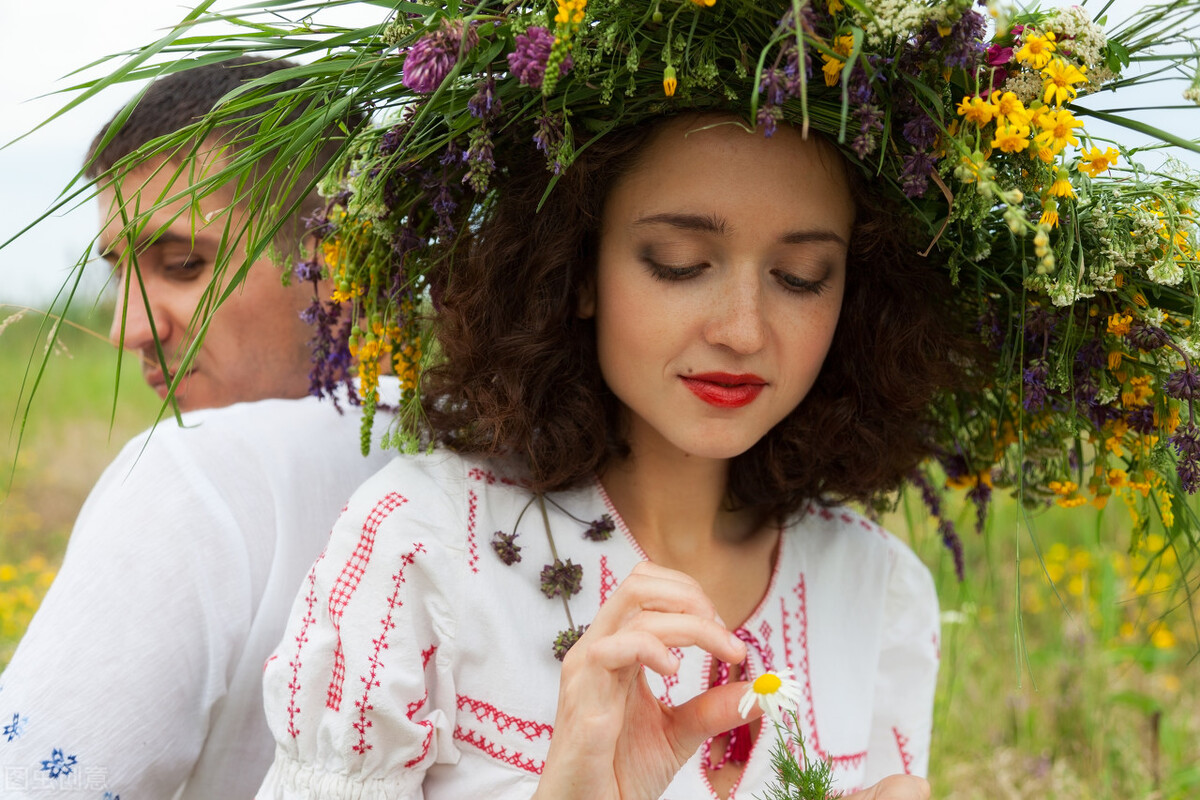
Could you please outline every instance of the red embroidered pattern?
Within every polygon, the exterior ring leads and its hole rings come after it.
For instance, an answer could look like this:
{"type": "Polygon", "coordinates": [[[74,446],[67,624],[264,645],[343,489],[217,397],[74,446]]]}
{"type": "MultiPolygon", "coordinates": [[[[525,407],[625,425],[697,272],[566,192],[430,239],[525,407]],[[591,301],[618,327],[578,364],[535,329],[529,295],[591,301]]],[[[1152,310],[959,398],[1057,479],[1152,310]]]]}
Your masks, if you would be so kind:
{"type": "Polygon", "coordinates": [[[473,489],[468,491],[467,543],[469,556],[468,564],[472,572],[478,574],[477,564],[479,560],[476,537],[476,526],[478,502],[478,497],[473,489]]]}
{"type": "Polygon", "coordinates": [[[496,744],[488,740],[476,732],[459,727],[455,727],[454,738],[459,741],[472,745],[494,759],[511,765],[536,775],[541,775],[544,768],[544,762],[517,752],[509,752],[507,748],[496,744]]]}
{"type": "Polygon", "coordinates": [[[760,654],[763,659],[765,670],[775,672],[775,655],[770,644],[771,635],[773,631],[768,622],[764,619],[760,626],[759,631],[761,638],[760,654]]]}
{"type": "MultiPolygon", "coordinates": [[[[374,746],[366,743],[366,730],[373,725],[366,717],[367,713],[375,709],[369,700],[371,690],[380,686],[378,675],[382,666],[381,651],[388,649],[387,636],[396,627],[393,619],[395,610],[404,604],[399,597],[402,587],[406,582],[405,571],[416,559],[417,555],[426,552],[423,543],[417,543],[412,550],[401,557],[399,570],[392,576],[394,583],[393,591],[388,600],[388,611],[381,623],[382,627],[379,636],[371,640],[374,650],[368,660],[370,667],[369,673],[359,677],[364,687],[361,698],[354,703],[355,707],[358,711],[358,721],[351,726],[359,733],[358,743],[352,747],[354,752],[361,755],[374,746]]],[[[432,730],[430,726],[425,726],[429,729],[426,738],[426,751],[432,730]]]]}
{"type": "Polygon", "coordinates": [[[514,486],[522,485],[518,482],[504,476],[498,477],[490,471],[476,467],[468,470],[467,476],[473,479],[490,485],[494,485],[498,482],[503,485],[514,486]]]}
{"type": "Polygon", "coordinates": [[[456,703],[458,711],[470,711],[479,723],[489,719],[494,724],[497,730],[502,733],[513,727],[529,741],[541,738],[549,739],[553,733],[552,725],[524,719],[507,714],[489,703],[462,695],[456,695],[456,703]]]}
{"type": "Polygon", "coordinates": [[[607,561],[607,556],[602,555],[600,559],[600,583],[599,596],[601,605],[607,602],[608,598],[617,585],[613,572],[608,566],[607,561]]]}
{"type": "Polygon", "coordinates": [[[907,747],[910,739],[902,734],[898,728],[893,727],[892,731],[895,738],[902,764],[905,775],[912,775],[912,770],[913,756],[908,752],[907,747]]]}
{"type": "MultiPolygon", "coordinates": [[[[434,733],[434,726],[429,720],[421,720],[415,723],[426,729],[420,754],[405,763],[405,768],[412,768],[427,756],[431,745],[434,733]]],[[[428,691],[427,689],[421,699],[408,704],[406,714],[408,719],[412,721],[414,716],[424,705],[428,699],[428,691]]],[[[426,668],[436,649],[436,645],[432,645],[422,652],[422,670],[426,668]]]]}
{"type": "Polygon", "coordinates": [[[300,630],[295,638],[296,646],[295,653],[289,664],[292,670],[292,677],[288,684],[289,694],[289,702],[287,708],[289,719],[287,730],[290,736],[294,738],[298,737],[299,730],[295,723],[296,717],[301,712],[296,702],[296,698],[301,685],[298,677],[301,666],[301,650],[308,641],[308,629],[315,621],[314,609],[317,601],[315,585],[317,565],[323,560],[325,554],[323,550],[314,563],[307,577],[309,585],[309,590],[305,599],[307,607],[305,615],[302,619],[300,630]]]}
{"type": "MultiPolygon", "coordinates": [[[[808,738],[809,749],[820,758],[830,761],[834,767],[850,768],[856,767],[865,761],[867,751],[842,755],[832,755],[821,747],[813,699],[808,642],[806,583],[802,574],[793,590],[799,602],[797,610],[794,615],[799,626],[799,663],[793,662],[790,651],[787,655],[788,662],[797,673],[797,678],[801,680],[807,709],[804,718],[811,732],[808,738]]],[[[784,621],[785,648],[789,650],[786,621],[788,614],[784,600],[781,598],[781,609],[784,621]]]]}
{"type": "Polygon", "coordinates": [[[345,673],[345,661],[340,632],[341,620],[346,606],[358,587],[373,552],[374,541],[380,525],[396,508],[408,501],[396,492],[390,492],[376,504],[363,524],[358,543],[334,583],[329,596],[328,611],[337,637],[331,678],[327,691],[326,708],[335,711],[340,710],[345,673]]]}
{"type": "MultiPolygon", "coordinates": [[[[669,706],[674,706],[673,702],[670,696],[671,689],[680,683],[678,672],[674,674],[665,676],[660,676],[664,686],[663,694],[658,697],[659,701],[669,706]]],[[[670,651],[681,663],[683,658],[683,651],[677,647],[671,647],[670,651]]],[[[648,673],[648,677],[652,675],[656,673],[648,673]]]]}

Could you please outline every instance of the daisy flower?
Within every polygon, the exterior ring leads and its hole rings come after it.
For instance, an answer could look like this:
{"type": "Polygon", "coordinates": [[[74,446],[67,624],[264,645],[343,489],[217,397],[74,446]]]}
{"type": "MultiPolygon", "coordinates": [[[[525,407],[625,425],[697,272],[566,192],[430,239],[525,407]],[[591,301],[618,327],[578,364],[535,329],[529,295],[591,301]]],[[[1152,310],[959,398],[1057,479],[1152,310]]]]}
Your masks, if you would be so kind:
{"type": "Polygon", "coordinates": [[[748,715],[756,703],[764,712],[766,716],[780,726],[784,724],[784,711],[795,711],[802,697],[800,684],[794,679],[791,672],[785,669],[778,672],[765,672],[754,680],[739,703],[738,710],[743,718],[748,715]]]}

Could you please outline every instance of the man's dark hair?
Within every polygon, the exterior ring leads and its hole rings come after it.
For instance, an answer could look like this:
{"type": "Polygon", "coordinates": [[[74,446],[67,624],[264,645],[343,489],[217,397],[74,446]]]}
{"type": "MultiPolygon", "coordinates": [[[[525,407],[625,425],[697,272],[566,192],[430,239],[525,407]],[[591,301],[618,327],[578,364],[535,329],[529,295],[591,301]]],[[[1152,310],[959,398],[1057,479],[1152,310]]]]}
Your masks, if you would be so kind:
{"type": "MultiPolygon", "coordinates": [[[[85,176],[94,180],[138,166],[124,163],[129,157],[153,142],[195,125],[216,109],[229,94],[245,84],[298,65],[287,60],[242,56],[217,63],[198,66],[171,74],[152,82],[123,123],[119,112],[97,133],[89,148],[85,165],[85,176]]],[[[218,140],[229,155],[235,155],[250,144],[259,130],[260,116],[274,107],[274,98],[295,90],[303,84],[303,79],[294,78],[273,82],[263,89],[264,98],[261,103],[247,103],[226,115],[211,129],[200,138],[210,141],[218,140]]],[[[304,188],[314,183],[315,177],[324,172],[336,154],[344,137],[335,135],[342,126],[351,131],[363,123],[365,117],[355,111],[338,120],[330,118],[329,135],[304,168],[290,174],[287,186],[304,188]]],[[[296,213],[283,228],[289,249],[302,232],[300,220],[315,211],[321,201],[312,192],[301,198],[296,213]]],[[[147,153],[146,160],[164,157],[181,164],[190,153],[186,141],[182,146],[147,153]]],[[[275,155],[275,149],[265,149],[262,157],[251,169],[256,172],[268,166],[275,155]]],[[[286,123],[300,116],[302,108],[291,108],[273,127],[286,123]]],[[[285,187],[280,193],[287,199],[290,189],[285,187]]]]}

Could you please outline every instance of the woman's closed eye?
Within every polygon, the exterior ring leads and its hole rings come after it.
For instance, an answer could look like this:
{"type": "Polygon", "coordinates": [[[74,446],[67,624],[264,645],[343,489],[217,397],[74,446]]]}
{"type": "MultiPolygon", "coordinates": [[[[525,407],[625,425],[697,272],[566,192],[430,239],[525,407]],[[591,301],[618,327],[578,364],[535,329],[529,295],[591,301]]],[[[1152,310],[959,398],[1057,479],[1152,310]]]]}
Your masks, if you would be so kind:
{"type": "Polygon", "coordinates": [[[642,259],[652,277],[658,280],[669,281],[679,281],[694,277],[708,267],[707,261],[687,264],[661,263],[648,256],[643,256],[642,259]]]}
{"type": "Polygon", "coordinates": [[[776,277],[781,286],[787,290],[795,293],[819,295],[828,289],[829,283],[829,270],[819,279],[808,279],[784,270],[773,270],[772,274],[776,277]]]}
{"type": "Polygon", "coordinates": [[[187,258],[179,260],[165,260],[162,265],[162,272],[167,276],[175,280],[190,280],[196,278],[203,272],[207,262],[201,258],[187,258]]]}

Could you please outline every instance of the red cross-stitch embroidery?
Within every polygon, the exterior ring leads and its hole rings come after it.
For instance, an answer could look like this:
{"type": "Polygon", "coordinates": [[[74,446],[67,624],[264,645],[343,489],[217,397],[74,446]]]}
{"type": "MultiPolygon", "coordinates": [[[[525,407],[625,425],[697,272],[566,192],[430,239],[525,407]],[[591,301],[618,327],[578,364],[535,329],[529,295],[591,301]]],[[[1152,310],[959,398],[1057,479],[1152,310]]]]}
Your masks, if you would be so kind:
{"type": "Polygon", "coordinates": [[[600,578],[599,597],[601,606],[607,602],[608,598],[617,585],[614,575],[607,563],[607,556],[602,555],[600,559],[600,578]]]}
{"type": "Polygon", "coordinates": [[[759,628],[759,632],[761,637],[761,644],[760,651],[764,662],[765,670],[775,672],[775,655],[770,644],[771,635],[773,631],[767,620],[763,620],[759,628]]]}
{"type": "Polygon", "coordinates": [[[904,774],[912,775],[912,769],[913,757],[907,749],[910,739],[902,734],[898,728],[893,727],[892,730],[902,763],[904,774]]]}
{"type": "Polygon", "coordinates": [[[495,727],[497,731],[503,733],[512,727],[529,741],[541,738],[549,739],[553,733],[553,726],[547,724],[521,718],[508,714],[489,703],[462,695],[456,695],[456,703],[458,711],[469,711],[479,722],[490,721],[495,727]]]}
{"type": "MultiPolygon", "coordinates": [[[[393,591],[388,600],[388,608],[386,616],[381,622],[381,630],[379,635],[371,640],[374,650],[368,659],[369,673],[359,677],[364,688],[361,698],[355,701],[354,705],[358,712],[358,721],[351,726],[359,733],[358,743],[351,748],[360,755],[374,746],[366,743],[366,731],[373,725],[366,715],[375,709],[369,700],[371,690],[380,686],[378,676],[383,664],[381,656],[382,651],[388,649],[387,636],[396,627],[393,619],[395,610],[403,605],[400,596],[401,589],[406,582],[405,569],[416,561],[416,556],[425,552],[423,543],[417,543],[410,552],[401,557],[399,569],[392,577],[394,583],[393,591]]],[[[431,729],[427,733],[426,750],[431,729]]]]}
{"type": "Polygon", "coordinates": [[[783,629],[785,638],[785,656],[802,684],[802,690],[807,709],[804,718],[810,728],[807,738],[809,750],[820,758],[830,761],[834,767],[850,768],[856,767],[865,761],[866,751],[841,755],[832,755],[822,748],[816,719],[811,678],[808,639],[807,599],[805,578],[802,574],[793,590],[799,605],[793,615],[798,625],[798,662],[793,661],[789,643],[787,620],[789,612],[786,607],[786,598],[781,598],[781,610],[784,623],[783,629]]]}
{"type": "Polygon", "coordinates": [[[477,548],[476,533],[476,526],[478,502],[478,497],[472,488],[468,493],[467,538],[467,544],[469,556],[468,563],[472,573],[478,573],[477,563],[479,559],[477,548]]]}
{"type": "Polygon", "coordinates": [[[299,730],[295,723],[300,710],[296,702],[297,695],[300,689],[299,672],[301,668],[301,650],[308,641],[308,629],[316,620],[314,611],[317,600],[315,585],[317,565],[323,560],[325,554],[323,550],[314,563],[307,576],[309,590],[305,598],[307,608],[305,615],[302,619],[300,630],[295,638],[296,645],[295,654],[288,664],[292,671],[292,677],[288,684],[289,694],[289,701],[287,709],[289,720],[287,729],[290,736],[294,738],[298,736],[299,730]]]}
{"type": "MultiPolygon", "coordinates": [[[[658,697],[659,701],[669,706],[674,705],[670,695],[671,690],[681,681],[677,672],[671,675],[661,676],[664,688],[662,695],[658,697]]],[[[670,652],[678,659],[682,661],[684,653],[679,647],[671,647],[670,652]]],[[[648,673],[648,677],[654,673],[648,673]]]]}
{"type": "Polygon", "coordinates": [[[544,762],[515,751],[510,752],[505,747],[495,744],[476,732],[456,726],[454,733],[454,739],[472,745],[494,759],[534,774],[541,775],[544,768],[544,762]]]}
{"type": "Polygon", "coordinates": [[[498,482],[503,485],[512,486],[517,486],[522,484],[512,479],[502,476],[498,477],[490,471],[476,467],[468,470],[467,475],[474,480],[482,482],[492,486],[498,482]]]}
{"type": "MultiPolygon", "coordinates": [[[[419,754],[405,763],[405,768],[410,768],[416,765],[428,755],[434,733],[434,726],[429,720],[418,720],[417,724],[425,729],[421,750],[419,754]]],[[[424,706],[428,699],[428,690],[427,688],[421,699],[408,704],[406,712],[407,718],[411,721],[416,713],[424,706]]],[[[422,652],[422,670],[426,668],[436,649],[436,645],[432,645],[422,652]]]]}
{"type": "Polygon", "coordinates": [[[328,611],[337,637],[335,647],[333,668],[327,692],[326,707],[334,711],[340,710],[345,673],[345,661],[340,632],[341,620],[346,606],[358,587],[372,554],[376,535],[381,524],[394,510],[408,501],[396,492],[390,492],[374,506],[363,525],[358,543],[334,583],[329,596],[328,611]]]}

